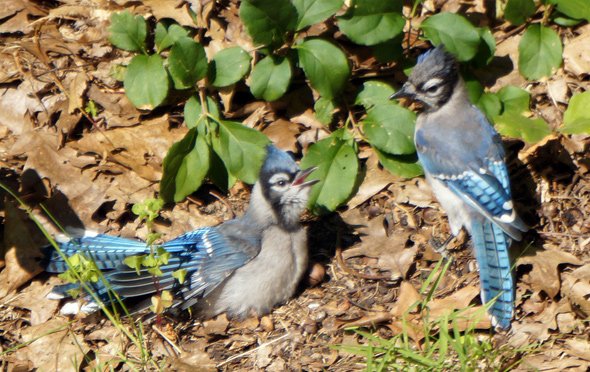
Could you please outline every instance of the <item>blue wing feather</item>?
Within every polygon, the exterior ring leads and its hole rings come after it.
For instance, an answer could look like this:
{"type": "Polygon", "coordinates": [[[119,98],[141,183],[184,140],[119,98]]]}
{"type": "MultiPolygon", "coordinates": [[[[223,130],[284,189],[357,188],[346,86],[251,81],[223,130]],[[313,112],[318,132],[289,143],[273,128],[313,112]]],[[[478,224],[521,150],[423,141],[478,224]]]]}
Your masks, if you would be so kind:
{"type": "MultiPolygon", "coordinates": [[[[160,266],[163,276],[156,278],[143,267],[138,274],[136,270],[126,266],[123,261],[126,257],[151,252],[144,242],[105,235],[87,236],[73,239],[60,243],[61,250],[68,256],[78,252],[84,252],[93,258],[100,270],[106,270],[105,275],[111,289],[118,293],[120,297],[126,298],[146,296],[154,293],[158,290],[171,290],[177,299],[173,306],[189,307],[214,289],[238,268],[248,262],[252,257],[238,248],[216,228],[202,228],[182,235],[161,245],[172,255],[167,264],[160,266]],[[185,282],[181,284],[171,274],[180,269],[185,269],[187,273],[185,282]]],[[[46,263],[46,270],[50,272],[62,272],[68,269],[58,252],[51,251],[46,263]]],[[[108,288],[101,282],[93,283],[93,290],[105,303],[109,303],[108,288]]],[[[65,285],[54,289],[55,296],[64,296],[69,289],[75,289],[75,285],[65,285]]],[[[142,308],[136,308],[132,311],[139,311],[148,306],[150,301],[140,301],[142,308]]],[[[86,300],[91,301],[88,295],[86,300]]]]}

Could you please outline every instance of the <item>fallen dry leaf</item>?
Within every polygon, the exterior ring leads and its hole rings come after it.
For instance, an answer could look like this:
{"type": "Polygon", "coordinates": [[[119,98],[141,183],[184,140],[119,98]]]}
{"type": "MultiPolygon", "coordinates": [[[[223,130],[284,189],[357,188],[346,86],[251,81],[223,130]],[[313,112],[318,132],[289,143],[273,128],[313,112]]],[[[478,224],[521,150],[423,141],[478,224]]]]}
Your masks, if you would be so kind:
{"type": "Polygon", "coordinates": [[[532,252],[528,252],[518,258],[516,266],[528,265],[532,265],[532,270],[527,274],[523,276],[522,281],[530,285],[536,291],[543,291],[553,299],[559,293],[561,285],[559,274],[558,266],[563,264],[578,265],[583,265],[582,261],[571,254],[566,252],[549,249],[539,249],[532,252]]]}
{"type": "Polygon", "coordinates": [[[590,279],[586,276],[580,274],[585,273],[590,265],[586,265],[570,273],[563,273],[561,277],[563,281],[561,288],[562,297],[570,301],[571,305],[583,313],[586,317],[590,317],[590,279]]]}
{"type": "Polygon", "coordinates": [[[400,179],[398,177],[393,175],[389,172],[379,166],[379,161],[376,154],[371,151],[371,153],[367,159],[366,166],[365,176],[356,194],[347,204],[348,208],[351,209],[355,208],[379,192],[393,182],[400,179]]]}
{"type": "Polygon", "coordinates": [[[61,371],[78,370],[79,365],[83,362],[84,356],[88,350],[88,346],[84,342],[81,336],[74,334],[69,328],[68,321],[61,319],[54,319],[36,326],[32,326],[22,330],[22,341],[29,344],[17,352],[19,359],[31,361],[36,369],[40,371],[61,371]]]}
{"type": "Polygon", "coordinates": [[[353,257],[362,256],[377,258],[377,266],[382,270],[386,270],[390,271],[392,280],[404,278],[413,262],[417,251],[417,245],[406,249],[406,244],[410,235],[409,233],[399,233],[391,236],[387,236],[384,224],[384,216],[378,216],[369,221],[367,227],[361,231],[365,234],[361,238],[361,243],[343,252],[343,257],[346,259],[353,257]]]}
{"type": "Polygon", "coordinates": [[[42,270],[38,263],[42,256],[40,247],[48,243],[37,227],[30,219],[27,213],[19,208],[16,201],[10,200],[5,201],[5,227],[4,244],[6,248],[5,261],[6,266],[0,273],[0,298],[4,297],[35,277],[42,270]]]}

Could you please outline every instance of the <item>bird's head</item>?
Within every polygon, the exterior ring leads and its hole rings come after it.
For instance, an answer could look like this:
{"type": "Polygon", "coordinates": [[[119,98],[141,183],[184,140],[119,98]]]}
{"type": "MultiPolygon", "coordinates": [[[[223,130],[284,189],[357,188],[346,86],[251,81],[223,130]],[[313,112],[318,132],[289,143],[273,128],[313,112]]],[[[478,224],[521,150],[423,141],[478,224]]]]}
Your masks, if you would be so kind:
{"type": "Polygon", "coordinates": [[[417,63],[407,81],[400,90],[391,96],[392,99],[405,98],[422,103],[426,111],[435,111],[446,103],[450,98],[459,78],[458,66],[454,57],[444,50],[444,46],[440,45],[439,46],[426,52],[418,57],[417,63]]]}
{"type": "Polygon", "coordinates": [[[307,181],[306,179],[316,168],[301,170],[290,155],[272,145],[267,145],[267,155],[261,169],[259,181],[264,196],[273,209],[280,223],[287,227],[297,225],[300,217],[306,206],[309,196],[310,187],[319,181],[317,180],[311,180],[307,181]]]}

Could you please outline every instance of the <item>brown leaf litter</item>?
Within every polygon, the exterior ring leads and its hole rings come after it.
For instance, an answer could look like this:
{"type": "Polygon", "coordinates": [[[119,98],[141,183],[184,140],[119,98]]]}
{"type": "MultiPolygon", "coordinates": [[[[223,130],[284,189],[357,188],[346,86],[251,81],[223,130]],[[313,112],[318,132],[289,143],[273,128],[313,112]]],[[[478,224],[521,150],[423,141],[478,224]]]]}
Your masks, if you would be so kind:
{"type": "MultiPolygon", "coordinates": [[[[237,44],[250,51],[254,47],[238,18],[238,2],[190,1],[64,1],[47,4],[33,0],[0,1],[0,85],[0,175],[32,207],[42,202],[62,225],[86,227],[124,236],[145,238],[147,231],[130,212],[131,205],[155,195],[166,150],[186,132],[178,104],[150,113],[138,111],[126,98],[120,82],[111,75],[112,66],[128,63],[131,54],[111,47],[106,37],[110,13],[125,9],[156,19],[171,18],[182,25],[193,25],[192,10],[200,27],[206,27],[207,55],[237,44]],[[84,109],[91,100],[99,109],[94,117],[84,109]]],[[[477,273],[467,241],[463,236],[448,243],[453,263],[426,306],[420,288],[441,256],[432,247],[449,236],[448,223],[422,177],[404,181],[387,173],[365,145],[360,144],[364,180],[342,214],[321,219],[309,217],[316,287],[302,289],[298,296],[261,319],[229,320],[223,316],[203,321],[188,319],[186,313],[145,327],[145,345],[162,368],[173,370],[352,370],[364,368],[364,358],[328,346],[367,344],[367,339],[345,328],[362,326],[382,338],[391,338],[409,324],[409,337],[420,348],[425,322],[436,322],[458,309],[465,321],[457,323],[463,329],[474,326],[482,337],[489,337],[490,321],[482,314],[477,273]]],[[[538,343],[538,348],[524,355],[517,369],[586,370],[590,365],[589,327],[586,320],[590,314],[590,212],[589,137],[552,135],[534,146],[507,140],[516,201],[533,230],[514,251],[517,307],[511,332],[493,337],[496,346],[522,347],[538,343]]],[[[107,366],[125,371],[121,355],[140,366],[141,351],[100,315],[68,320],[55,314],[57,303],[44,297],[59,279],[39,273],[34,258],[44,240],[19,206],[2,193],[0,217],[4,223],[0,248],[0,351],[2,367],[11,370],[89,369],[107,366]]],[[[330,132],[314,117],[312,95],[294,91],[285,100],[269,103],[246,99],[232,87],[221,92],[225,116],[261,130],[282,147],[298,153],[330,132]]],[[[482,75],[493,92],[510,83],[532,92],[533,111],[557,129],[571,94],[588,89],[590,25],[563,29],[564,66],[545,82],[526,82],[515,68],[500,78],[482,75]]],[[[198,227],[218,224],[243,211],[249,188],[238,184],[224,196],[208,186],[162,213],[154,228],[166,239],[198,227]]],[[[517,66],[517,48],[523,29],[501,24],[491,26],[498,44],[496,56],[510,59],[517,66]]],[[[354,71],[361,76],[379,76],[392,66],[380,64],[365,48],[349,47],[354,71]]],[[[480,20],[486,10],[484,2],[426,1],[421,17],[441,8],[465,11],[480,20]]],[[[312,27],[307,34],[341,37],[329,22],[312,27]]],[[[34,212],[52,232],[58,230],[35,208],[34,212]]]]}

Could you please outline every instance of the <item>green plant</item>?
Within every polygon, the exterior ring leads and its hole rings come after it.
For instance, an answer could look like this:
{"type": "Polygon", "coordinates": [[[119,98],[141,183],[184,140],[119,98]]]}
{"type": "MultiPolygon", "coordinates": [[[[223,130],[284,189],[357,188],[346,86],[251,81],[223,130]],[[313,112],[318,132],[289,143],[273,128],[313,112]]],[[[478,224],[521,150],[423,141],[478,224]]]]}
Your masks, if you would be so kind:
{"type": "MultiPolygon", "coordinates": [[[[61,256],[68,266],[68,270],[65,279],[79,284],[81,289],[90,295],[93,301],[98,304],[101,310],[118,332],[129,340],[140,352],[140,360],[129,360],[122,351],[118,351],[118,357],[132,369],[147,368],[159,369],[157,362],[153,359],[147,347],[141,320],[134,321],[130,316],[124,304],[118,296],[116,292],[112,291],[108,282],[100,270],[96,270],[96,265],[91,257],[81,254],[76,254],[70,257],[66,256],[62,251],[60,246],[37,218],[30,207],[9,188],[0,182],[0,188],[17,201],[23,210],[27,212],[28,216],[42,233],[49,243],[61,256]],[[98,295],[93,291],[92,283],[102,282],[107,289],[113,306],[106,306],[98,295]],[[126,320],[122,319],[119,309],[125,314],[126,320]]],[[[0,353],[0,357],[27,345],[45,335],[41,335],[27,342],[0,353]]],[[[42,204],[40,206],[49,218],[65,233],[65,231],[42,204]]],[[[51,330],[47,334],[64,330],[60,327],[59,329],[51,330]]]]}
{"type": "Polygon", "coordinates": [[[469,312],[470,308],[453,311],[434,318],[430,317],[429,308],[437,289],[452,261],[443,259],[438,262],[422,285],[419,291],[423,298],[408,307],[401,318],[401,332],[388,339],[381,338],[365,330],[356,328],[350,329],[365,339],[365,344],[356,346],[340,345],[336,348],[367,358],[367,371],[402,370],[425,370],[429,371],[452,370],[470,371],[477,370],[503,370],[518,365],[518,356],[534,351],[539,345],[529,345],[528,347],[515,349],[508,345],[498,346],[494,345],[491,335],[480,332],[475,328],[479,321],[487,315],[485,306],[475,312],[469,312]],[[418,314],[420,326],[410,320],[412,313],[418,314]],[[417,333],[423,336],[416,339],[417,333]]]}
{"type": "Polygon", "coordinates": [[[538,8],[533,0],[509,0],[505,3],[504,12],[504,18],[514,25],[526,24],[526,30],[519,44],[519,72],[529,80],[533,80],[548,76],[562,64],[562,44],[557,32],[547,25],[551,22],[564,27],[574,26],[583,20],[590,21],[590,3],[582,0],[544,0],[540,2],[538,8]],[[542,6],[543,10],[540,23],[534,23],[532,18],[542,6]]]}
{"type": "MultiPolygon", "coordinates": [[[[444,12],[426,17],[418,26],[414,20],[422,2],[415,0],[408,16],[402,13],[402,0],[383,2],[357,0],[345,5],[343,0],[245,0],[240,3],[239,17],[257,48],[252,51],[237,46],[222,49],[208,60],[201,44],[194,40],[192,31],[175,24],[157,22],[154,33],[154,53],[148,50],[146,41],[150,34],[144,19],[124,12],[112,15],[111,40],[117,47],[138,53],[127,67],[124,82],[127,95],[138,108],[149,109],[169,102],[172,90],[182,91],[181,97],[189,97],[184,103],[185,122],[189,130],[185,137],[171,147],[164,161],[160,196],[166,201],[179,201],[199,188],[206,178],[222,188],[231,187],[236,180],[254,183],[269,139],[259,132],[223,118],[215,93],[220,89],[248,88],[254,98],[271,102],[284,99],[301,87],[314,92],[313,112],[329,133],[328,137],[310,146],[302,161],[303,166],[317,166],[316,176],[321,180],[313,189],[310,205],[316,213],[334,210],[348,200],[362,181],[362,162],[358,159],[359,145],[367,145],[374,151],[383,167],[396,175],[411,177],[421,174],[413,143],[415,114],[387,99],[395,90],[385,82],[366,78],[351,68],[348,47],[354,45],[369,49],[383,63],[394,61],[408,74],[415,60],[409,40],[404,54],[402,47],[404,28],[435,45],[443,44],[462,64],[462,70],[473,102],[481,108],[502,134],[535,143],[552,131],[542,118],[534,118],[529,109],[530,94],[519,87],[509,86],[496,93],[485,92],[472,73],[488,65],[493,59],[496,43],[489,27],[476,27],[462,15],[444,12]],[[327,33],[307,37],[307,30],[322,21],[341,32],[341,37],[332,37],[327,33]],[[361,81],[356,88],[350,80],[361,81]]],[[[519,50],[520,72],[529,79],[536,79],[549,74],[561,64],[562,46],[556,32],[547,23],[572,24],[588,17],[588,5],[580,0],[547,0],[538,6],[531,0],[507,0],[502,15],[512,23],[526,28],[519,50]],[[533,17],[542,13],[541,23],[533,17]]]]}

